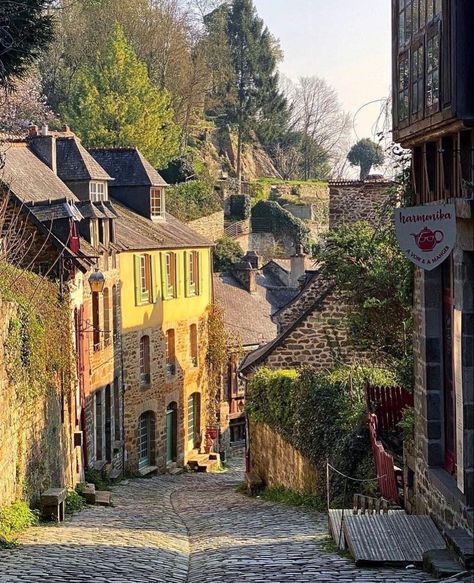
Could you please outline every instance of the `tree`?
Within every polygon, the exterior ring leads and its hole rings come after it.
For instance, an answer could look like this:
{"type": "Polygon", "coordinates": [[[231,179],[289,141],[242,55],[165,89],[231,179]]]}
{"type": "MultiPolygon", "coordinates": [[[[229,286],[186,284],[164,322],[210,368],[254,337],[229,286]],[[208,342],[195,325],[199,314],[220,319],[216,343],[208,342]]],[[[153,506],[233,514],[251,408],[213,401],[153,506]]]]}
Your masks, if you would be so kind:
{"type": "Polygon", "coordinates": [[[323,79],[314,77],[301,77],[296,84],[286,82],[286,90],[291,109],[291,129],[300,133],[302,140],[301,145],[303,160],[302,174],[304,179],[318,178],[320,164],[330,163],[332,167],[336,166],[341,155],[341,148],[346,142],[350,125],[350,117],[343,111],[336,91],[323,79]]]}
{"type": "Polygon", "coordinates": [[[363,181],[369,176],[372,166],[380,166],[384,161],[384,154],[381,146],[377,144],[368,138],[366,138],[361,140],[352,147],[347,157],[352,166],[360,166],[360,180],[363,181]]]}
{"type": "Polygon", "coordinates": [[[244,253],[240,245],[229,237],[225,236],[217,241],[214,251],[214,271],[217,272],[227,271],[231,269],[233,265],[241,260],[244,255],[244,253]]]}
{"type": "Polygon", "coordinates": [[[278,74],[276,70],[278,53],[275,40],[257,14],[252,0],[234,0],[228,13],[227,30],[234,71],[234,86],[230,88],[227,106],[227,115],[230,122],[236,124],[238,129],[237,160],[237,177],[240,185],[242,177],[242,152],[244,139],[248,136],[251,130],[257,126],[259,121],[275,113],[279,114],[286,106],[286,102],[279,92],[278,85],[278,74]]]}
{"type": "Polygon", "coordinates": [[[20,2],[12,0],[3,0],[0,5],[0,87],[10,87],[15,79],[22,78],[32,64],[51,41],[53,37],[53,16],[46,11],[51,5],[51,0],[24,0],[20,2]]]}
{"type": "Polygon", "coordinates": [[[179,130],[174,121],[174,114],[170,104],[171,99],[167,91],[159,91],[150,81],[146,65],[140,61],[126,39],[122,27],[117,24],[110,36],[106,56],[98,56],[93,66],[84,68],[76,81],[72,94],[71,103],[62,108],[62,113],[65,119],[76,131],[87,147],[138,147],[151,163],[158,167],[164,166],[176,155],[179,145],[179,130]]]}
{"type": "Polygon", "coordinates": [[[55,114],[46,103],[46,98],[41,94],[39,80],[36,75],[31,75],[19,81],[14,80],[14,91],[8,92],[0,101],[0,130],[4,131],[11,134],[25,132],[29,126],[33,124],[38,125],[51,124],[57,121],[55,114]]]}

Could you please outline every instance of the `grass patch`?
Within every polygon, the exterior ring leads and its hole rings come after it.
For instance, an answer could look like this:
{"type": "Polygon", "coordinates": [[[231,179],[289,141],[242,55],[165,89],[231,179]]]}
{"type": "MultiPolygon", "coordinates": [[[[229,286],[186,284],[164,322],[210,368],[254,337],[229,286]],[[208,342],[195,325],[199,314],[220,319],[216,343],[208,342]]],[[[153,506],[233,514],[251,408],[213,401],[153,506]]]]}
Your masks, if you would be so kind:
{"type": "Polygon", "coordinates": [[[15,546],[17,535],[27,528],[38,523],[38,517],[37,513],[33,512],[25,502],[19,501],[13,504],[6,506],[0,508],[0,547],[10,547],[15,546]]]}
{"type": "Polygon", "coordinates": [[[318,541],[318,546],[325,552],[331,554],[337,554],[344,558],[349,559],[353,561],[353,558],[349,551],[340,549],[334,540],[331,536],[328,536],[318,541]]]}
{"type": "Polygon", "coordinates": [[[261,498],[267,501],[274,502],[296,507],[304,507],[319,511],[326,511],[326,503],[318,495],[310,493],[306,494],[302,494],[282,487],[275,487],[273,488],[265,488],[258,494],[261,498]]]}

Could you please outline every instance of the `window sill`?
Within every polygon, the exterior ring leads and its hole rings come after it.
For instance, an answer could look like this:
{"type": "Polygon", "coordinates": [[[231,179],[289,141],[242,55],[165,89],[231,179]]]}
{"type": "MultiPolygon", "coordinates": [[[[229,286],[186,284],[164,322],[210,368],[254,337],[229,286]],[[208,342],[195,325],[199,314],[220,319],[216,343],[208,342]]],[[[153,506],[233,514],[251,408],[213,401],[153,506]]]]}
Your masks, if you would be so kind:
{"type": "Polygon", "coordinates": [[[449,505],[453,506],[453,507],[466,504],[466,500],[465,495],[461,492],[457,486],[457,483],[454,477],[445,470],[440,467],[431,467],[428,472],[429,478],[433,485],[445,498],[449,505]]]}

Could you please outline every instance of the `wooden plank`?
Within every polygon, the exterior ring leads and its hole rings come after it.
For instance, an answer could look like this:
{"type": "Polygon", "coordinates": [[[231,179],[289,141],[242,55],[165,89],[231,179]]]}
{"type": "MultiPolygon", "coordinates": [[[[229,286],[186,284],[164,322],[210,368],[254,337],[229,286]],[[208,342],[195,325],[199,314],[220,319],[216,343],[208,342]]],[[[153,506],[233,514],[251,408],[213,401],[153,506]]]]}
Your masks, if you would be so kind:
{"type": "Polygon", "coordinates": [[[430,517],[426,516],[413,516],[407,515],[402,511],[396,511],[385,515],[349,515],[344,520],[343,528],[348,547],[354,558],[357,565],[380,563],[388,563],[400,566],[411,564],[421,564],[423,560],[423,552],[433,549],[443,549],[447,546],[430,517]]]}

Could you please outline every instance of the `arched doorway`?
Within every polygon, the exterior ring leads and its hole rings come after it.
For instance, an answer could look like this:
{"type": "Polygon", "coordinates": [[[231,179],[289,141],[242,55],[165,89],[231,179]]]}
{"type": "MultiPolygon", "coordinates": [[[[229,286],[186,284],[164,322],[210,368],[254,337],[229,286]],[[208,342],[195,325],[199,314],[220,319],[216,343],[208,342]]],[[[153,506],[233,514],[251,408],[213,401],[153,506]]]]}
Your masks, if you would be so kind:
{"type": "Polygon", "coordinates": [[[141,469],[153,465],[153,449],[155,417],[154,413],[152,411],[148,411],[140,415],[138,422],[138,467],[141,469]]]}
{"type": "Polygon", "coordinates": [[[201,414],[201,393],[194,392],[188,399],[188,449],[193,449],[199,447],[201,439],[201,426],[200,422],[201,414]]]}
{"type": "Polygon", "coordinates": [[[169,464],[177,460],[177,402],[171,402],[168,406],[166,412],[166,463],[169,464]]]}

